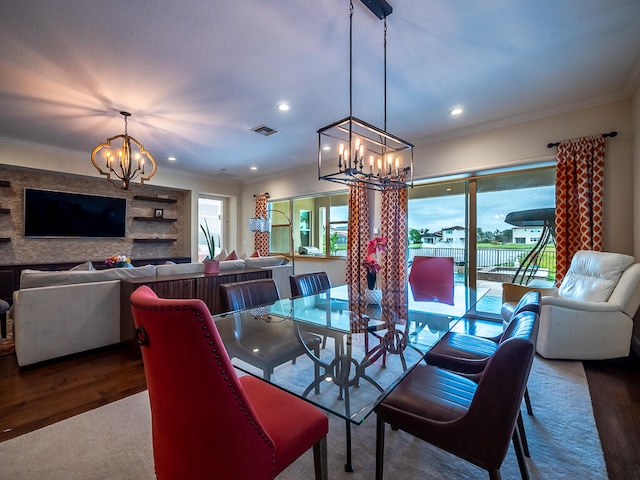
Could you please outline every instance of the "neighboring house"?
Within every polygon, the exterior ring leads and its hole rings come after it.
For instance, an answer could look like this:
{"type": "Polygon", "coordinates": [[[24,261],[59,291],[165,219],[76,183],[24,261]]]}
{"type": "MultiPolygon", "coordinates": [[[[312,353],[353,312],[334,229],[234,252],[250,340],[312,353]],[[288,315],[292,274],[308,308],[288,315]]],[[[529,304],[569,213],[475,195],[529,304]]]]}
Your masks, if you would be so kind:
{"type": "Polygon", "coordinates": [[[422,243],[425,244],[433,245],[441,241],[442,239],[442,233],[440,232],[437,232],[433,233],[426,233],[422,235],[422,243]]]}
{"type": "Polygon", "coordinates": [[[531,228],[527,227],[514,227],[512,230],[513,239],[512,237],[512,243],[518,244],[531,245],[536,244],[539,240],[541,236],[542,232],[542,227],[535,227],[531,228]]]}
{"type": "Polygon", "coordinates": [[[440,233],[441,237],[441,242],[448,244],[451,246],[464,246],[466,238],[466,229],[461,226],[455,226],[450,228],[444,229],[440,232],[435,233],[440,233]]]}

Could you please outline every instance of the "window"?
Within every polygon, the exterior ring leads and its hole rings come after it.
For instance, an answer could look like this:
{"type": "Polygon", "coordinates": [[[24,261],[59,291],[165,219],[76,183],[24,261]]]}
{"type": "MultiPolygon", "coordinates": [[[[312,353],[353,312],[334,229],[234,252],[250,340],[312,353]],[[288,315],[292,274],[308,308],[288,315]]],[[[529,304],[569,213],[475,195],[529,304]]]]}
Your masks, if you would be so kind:
{"type": "Polygon", "coordinates": [[[272,224],[270,239],[270,251],[274,253],[291,254],[292,250],[291,246],[293,242],[293,252],[303,255],[326,256],[346,256],[347,244],[348,204],[348,195],[344,193],[307,197],[269,202],[268,207],[272,224]],[[280,212],[286,212],[286,216],[280,212]]]}
{"type": "Polygon", "coordinates": [[[329,227],[329,255],[334,256],[341,256],[346,257],[347,251],[348,215],[348,194],[336,194],[329,197],[330,208],[329,213],[330,217],[328,221],[329,227]]]}
{"type": "Polygon", "coordinates": [[[268,209],[271,226],[271,230],[269,238],[270,243],[269,248],[271,253],[287,254],[291,254],[290,248],[291,240],[291,226],[290,222],[291,216],[291,211],[289,201],[279,201],[275,202],[268,202],[268,209]]]}

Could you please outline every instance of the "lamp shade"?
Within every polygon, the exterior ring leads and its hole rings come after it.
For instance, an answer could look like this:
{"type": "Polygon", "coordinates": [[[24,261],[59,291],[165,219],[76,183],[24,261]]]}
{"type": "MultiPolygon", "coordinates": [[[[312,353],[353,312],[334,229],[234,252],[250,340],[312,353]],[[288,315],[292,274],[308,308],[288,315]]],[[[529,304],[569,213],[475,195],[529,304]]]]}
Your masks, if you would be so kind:
{"type": "Polygon", "coordinates": [[[262,217],[249,218],[249,230],[252,232],[270,232],[270,223],[268,218],[262,217]]]}

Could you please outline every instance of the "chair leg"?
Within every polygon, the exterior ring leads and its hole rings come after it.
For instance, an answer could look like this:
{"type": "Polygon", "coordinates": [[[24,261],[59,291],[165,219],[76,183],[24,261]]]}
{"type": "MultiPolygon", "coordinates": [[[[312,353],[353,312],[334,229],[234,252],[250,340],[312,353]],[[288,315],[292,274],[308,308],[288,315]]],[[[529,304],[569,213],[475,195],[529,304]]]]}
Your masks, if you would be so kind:
{"type": "Polygon", "coordinates": [[[527,411],[527,412],[530,416],[534,416],[533,415],[532,407],[528,390],[528,387],[525,388],[524,397],[525,403],[527,411]]]}
{"type": "Polygon", "coordinates": [[[530,480],[530,479],[525,459],[523,454],[522,445],[520,439],[519,433],[517,428],[515,428],[512,436],[513,444],[521,475],[522,480],[530,480]]]}
{"type": "Polygon", "coordinates": [[[317,442],[313,446],[314,462],[315,480],[328,480],[328,472],[327,449],[327,440],[325,435],[317,442]]]}
{"type": "Polygon", "coordinates": [[[490,480],[501,480],[501,475],[499,470],[490,470],[488,471],[490,480]]]}
{"type": "Polygon", "coordinates": [[[384,447],[385,423],[378,414],[377,416],[376,431],[376,455],[375,478],[377,480],[383,480],[384,447]]]}
{"type": "Polygon", "coordinates": [[[521,412],[519,412],[517,422],[517,428],[519,432],[522,444],[523,452],[526,457],[530,457],[530,454],[523,421],[521,412]]]}

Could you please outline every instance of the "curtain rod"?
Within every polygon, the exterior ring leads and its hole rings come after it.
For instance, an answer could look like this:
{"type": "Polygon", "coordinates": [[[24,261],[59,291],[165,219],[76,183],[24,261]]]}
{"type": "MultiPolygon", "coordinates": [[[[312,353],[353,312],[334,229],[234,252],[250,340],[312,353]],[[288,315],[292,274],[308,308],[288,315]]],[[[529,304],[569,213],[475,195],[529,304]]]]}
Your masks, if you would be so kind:
{"type": "MultiPolygon", "coordinates": [[[[618,133],[616,132],[618,131],[611,131],[613,132],[601,134],[606,138],[607,137],[616,137],[618,133]]],[[[547,148],[551,148],[559,146],[559,144],[562,142],[558,142],[554,143],[549,143],[547,144],[547,148]]]]}

